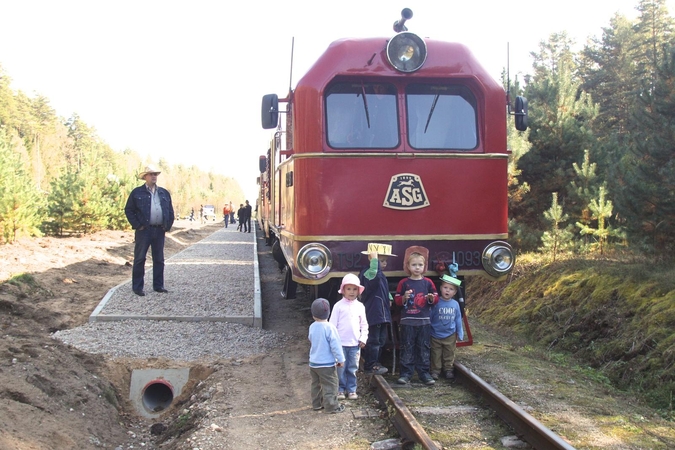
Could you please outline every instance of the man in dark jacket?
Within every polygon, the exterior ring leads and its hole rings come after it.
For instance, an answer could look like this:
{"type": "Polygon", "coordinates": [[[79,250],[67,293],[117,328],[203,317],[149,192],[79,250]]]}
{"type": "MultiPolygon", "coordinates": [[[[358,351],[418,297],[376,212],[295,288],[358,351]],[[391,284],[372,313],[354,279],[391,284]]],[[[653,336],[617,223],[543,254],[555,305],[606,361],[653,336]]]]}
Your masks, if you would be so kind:
{"type": "Polygon", "coordinates": [[[252,209],[251,205],[250,205],[248,200],[245,200],[244,213],[244,218],[243,231],[246,232],[251,232],[251,227],[252,209]]]}
{"type": "Polygon", "coordinates": [[[164,285],[164,251],[165,233],[171,230],[174,220],[174,213],[170,193],[156,184],[160,172],[149,166],[137,177],[145,181],[145,184],[134,189],[130,194],[125,207],[125,213],[128,220],[135,232],[134,260],[132,272],[132,290],[136,295],[145,296],[144,285],[145,264],[148,249],[151,248],[153,264],[153,288],[155,292],[168,293],[164,285]]]}

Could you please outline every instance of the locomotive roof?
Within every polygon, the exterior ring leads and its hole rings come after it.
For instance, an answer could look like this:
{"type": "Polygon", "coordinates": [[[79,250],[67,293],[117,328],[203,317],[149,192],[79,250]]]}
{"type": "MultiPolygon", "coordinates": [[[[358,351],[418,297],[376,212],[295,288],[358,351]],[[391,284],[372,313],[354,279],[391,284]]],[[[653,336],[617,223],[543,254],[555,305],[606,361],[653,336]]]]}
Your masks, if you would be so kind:
{"type": "Polygon", "coordinates": [[[460,43],[428,39],[424,39],[427,47],[427,58],[425,64],[417,72],[406,74],[396,71],[388,62],[386,56],[386,46],[391,38],[383,37],[379,38],[346,38],[333,41],[298,83],[297,87],[310,86],[317,88],[323,86],[338,76],[353,76],[380,77],[445,78],[449,77],[468,78],[473,78],[489,90],[498,89],[503,92],[503,88],[485,69],[474,56],[468,47],[460,43]]]}

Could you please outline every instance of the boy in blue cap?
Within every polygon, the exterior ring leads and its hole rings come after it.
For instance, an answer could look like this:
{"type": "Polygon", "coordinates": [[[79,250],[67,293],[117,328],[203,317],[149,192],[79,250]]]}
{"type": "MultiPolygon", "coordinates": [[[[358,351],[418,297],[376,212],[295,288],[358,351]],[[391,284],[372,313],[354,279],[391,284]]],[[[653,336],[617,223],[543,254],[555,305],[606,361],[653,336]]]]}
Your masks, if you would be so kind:
{"type": "Polygon", "coordinates": [[[463,340],[464,336],[462,322],[462,317],[459,304],[454,298],[461,284],[460,280],[445,274],[440,279],[440,294],[438,303],[432,306],[430,314],[431,322],[431,347],[430,351],[431,375],[434,380],[438,379],[440,373],[444,373],[445,379],[454,379],[454,364],[456,344],[457,340],[463,340]]]}

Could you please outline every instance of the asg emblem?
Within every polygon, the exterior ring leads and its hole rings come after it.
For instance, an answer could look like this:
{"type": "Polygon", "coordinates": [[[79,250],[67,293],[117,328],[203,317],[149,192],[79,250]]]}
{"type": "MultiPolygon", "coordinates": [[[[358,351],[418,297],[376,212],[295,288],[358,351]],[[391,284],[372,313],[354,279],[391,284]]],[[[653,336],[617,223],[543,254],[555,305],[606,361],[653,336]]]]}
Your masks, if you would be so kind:
{"type": "Polygon", "coordinates": [[[383,206],[388,208],[402,210],[413,210],[429,206],[429,202],[420,177],[414,174],[398,174],[392,176],[383,206]]]}

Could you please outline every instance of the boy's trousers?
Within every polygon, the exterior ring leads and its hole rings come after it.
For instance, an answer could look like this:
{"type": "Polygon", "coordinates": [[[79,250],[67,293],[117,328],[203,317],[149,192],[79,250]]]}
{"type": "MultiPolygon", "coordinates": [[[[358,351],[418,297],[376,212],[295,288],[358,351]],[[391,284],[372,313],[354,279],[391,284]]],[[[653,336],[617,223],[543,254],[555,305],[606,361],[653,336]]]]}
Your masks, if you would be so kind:
{"type": "Polygon", "coordinates": [[[326,412],[331,412],[336,410],[339,406],[337,398],[338,384],[338,380],[336,366],[331,367],[326,367],[316,368],[310,367],[311,381],[311,397],[313,410],[317,410],[323,407],[326,412]]]}
{"type": "Polygon", "coordinates": [[[450,336],[443,339],[431,337],[431,348],[430,352],[431,356],[431,372],[439,374],[442,370],[444,371],[453,370],[455,354],[457,334],[455,333],[450,336]]]}

